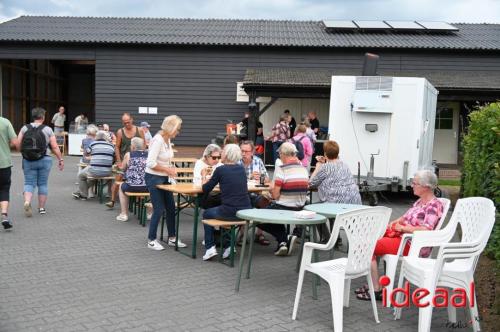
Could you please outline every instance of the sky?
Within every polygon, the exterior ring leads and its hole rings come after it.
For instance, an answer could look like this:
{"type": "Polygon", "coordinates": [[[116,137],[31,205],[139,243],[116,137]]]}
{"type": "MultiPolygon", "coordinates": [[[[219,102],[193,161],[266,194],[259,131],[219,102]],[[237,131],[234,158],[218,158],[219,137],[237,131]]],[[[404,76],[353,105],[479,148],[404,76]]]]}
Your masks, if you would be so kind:
{"type": "Polygon", "coordinates": [[[0,22],[24,15],[81,16],[136,17],[193,18],[254,19],[297,20],[310,20],[317,21],[330,19],[371,20],[415,20],[444,21],[450,23],[500,23],[500,0],[314,0],[155,0],[17,0],[0,0],[0,22]]]}

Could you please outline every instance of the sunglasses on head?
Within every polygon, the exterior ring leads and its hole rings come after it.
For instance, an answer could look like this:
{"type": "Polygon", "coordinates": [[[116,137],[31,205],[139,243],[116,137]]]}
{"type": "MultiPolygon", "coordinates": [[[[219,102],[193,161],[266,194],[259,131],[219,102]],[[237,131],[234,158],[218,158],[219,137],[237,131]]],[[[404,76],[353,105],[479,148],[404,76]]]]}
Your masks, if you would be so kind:
{"type": "Polygon", "coordinates": [[[211,160],[216,160],[221,159],[221,156],[209,156],[213,159],[211,160]]]}

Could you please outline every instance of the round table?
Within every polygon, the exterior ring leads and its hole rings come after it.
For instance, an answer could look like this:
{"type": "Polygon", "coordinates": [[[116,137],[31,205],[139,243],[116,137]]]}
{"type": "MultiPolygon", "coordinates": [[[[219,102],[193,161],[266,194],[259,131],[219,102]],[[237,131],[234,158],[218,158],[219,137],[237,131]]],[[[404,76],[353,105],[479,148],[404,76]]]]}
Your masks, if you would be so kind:
{"type": "Polygon", "coordinates": [[[337,214],[344,212],[355,210],[359,209],[368,208],[368,206],[355,204],[331,203],[317,203],[315,204],[305,205],[304,209],[309,211],[313,211],[330,219],[335,218],[337,214]]]}
{"type": "MultiPolygon", "coordinates": [[[[237,217],[246,221],[245,233],[243,239],[248,238],[248,234],[250,227],[252,230],[251,238],[253,239],[255,235],[255,228],[258,223],[289,224],[299,225],[307,227],[324,223],[328,220],[325,216],[317,214],[311,218],[306,219],[296,218],[294,213],[297,211],[266,209],[245,209],[237,212],[237,217]]],[[[240,257],[238,277],[235,290],[239,291],[240,280],[243,267],[244,257],[246,246],[246,240],[244,240],[243,243],[240,257]]],[[[252,259],[253,240],[250,244],[246,278],[249,279],[252,259]]],[[[298,258],[298,263],[300,263],[303,245],[305,241],[302,238],[301,251],[298,258]]]]}

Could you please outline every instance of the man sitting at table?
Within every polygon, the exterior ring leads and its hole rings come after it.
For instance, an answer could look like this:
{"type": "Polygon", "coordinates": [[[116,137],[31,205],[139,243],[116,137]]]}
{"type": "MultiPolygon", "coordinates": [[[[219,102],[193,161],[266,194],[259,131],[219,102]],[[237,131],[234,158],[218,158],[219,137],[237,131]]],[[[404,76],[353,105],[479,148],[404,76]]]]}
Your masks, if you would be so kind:
{"type": "MultiPolygon", "coordinates": [[[[261,158],[255,156],[255,146],[253,142],[249,140],[245,140],[240,143],[240,147],[242,155],[240,163],[245,169],[247,179],[257,181],[255,182],[259,183],[261,174],[264,174],[265,182],[268,183],[269,181],[269,176],[266,169],[264,164],[261,158]]],[[[262,245],[268,245],[271,243],[265,237],[261,229],[257,229],[255,236],[255,242],[256,242],[262,245]]],[[[254,193],[249,194],[252,206],[256,206],[255,205],[258,195],[254,193]]],[[[242,242],[243,238],[243,232],[240,231],[240,237],[238,240],[238,245],[242,242]]]]}
{"type": "Polygon", "coordinates": [[[104,131],[98,131],[95,137],[95,141],[91,143],[85,152],[90,156],[90,165],[81,170],[78,174],[79,184],[79,191],[72,194],[75,199],[86,200],[87,198],[89,184],[88,181],[88,177],[101,177],[110,176],[114,159],[114,146],[108,142],[108,134],[104,131]]]}
{"type": "MultiPolygon", "coordinates": [[[[247,209],[251,208],[248,192],[247,181],[244,169],[239,163],[241,159],[241,151],[238,145],[232,144],[227,144],[222,151],[222,161],[223,165],[216,168],[213,173],[210,179],[207,178],[207,169],[202,170],[203,192],[206,193],[212,191],[215,186],[219,183],[221,194],[221,205],[204,210],[203,219],[238,220],[236,214],[238,210],[247,209]]],[[[204,261],[208,260],[217,255],[214,237],[214,227],[204,224],[205,236],[205,245],[206,251],[203,257],[204,261]]],[[[228,258],[230,254],[229,239],[224,238],[224,249],[223,258],[228,258]]]]}
{"type": "MultiPolygon", "coordinates": [[[[302,209],[306,202],[308,189],[308,172],[296,156],[297,150],[294,144],[287,142],[281,145],[278,150],[279,156],[283,164],[275,169],[274,182],[271,186],[270,193],[273,200],[267,208],[272,209],[292,210],[297,211],[302,209]]],[[[297,235],[292,235],[287,237],[285,226],[281,224],[273,224],[259,224],[258,227],[274,236],[278,242],[278,247],[274,254],[277,256],[291,255],[297,235]]]]}

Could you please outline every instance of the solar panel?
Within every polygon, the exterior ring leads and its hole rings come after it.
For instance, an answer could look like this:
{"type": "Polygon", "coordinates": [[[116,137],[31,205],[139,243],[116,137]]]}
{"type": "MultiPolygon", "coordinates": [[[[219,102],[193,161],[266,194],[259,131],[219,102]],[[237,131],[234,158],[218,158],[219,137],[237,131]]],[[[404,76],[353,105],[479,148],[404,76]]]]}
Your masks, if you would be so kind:
{"type": "Polygon", "coordinates": [[[357,29],[357,26],[352,22],[354,21],[342,20],[325,20],[323,22],[326,28],[337,29],[357,29]]]}
{"type": "Polygon", "coordinates": [[[360,28],[363,29],[375,29],[388,30],[392,28],[384,22],[382,21],[377,21],[361,20],[357,20],[353,22],[360,28]]]}
{"type": "Polygon", "coordinates": [[[424,27],[428,30],[432,30],[451,31],[458,31],[459,29],[445,22],[429,21],[416,21],[416,22],[424,27]]]}
{"type": "Polygon", "coordinates": [[[422,26],[413,21],[384,21],[393,28],[399,30],[423,30],[426,29],[422,26]]]}

